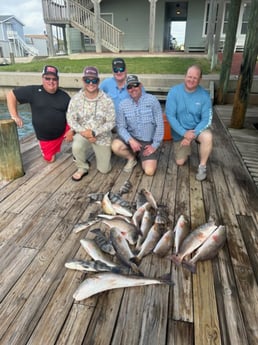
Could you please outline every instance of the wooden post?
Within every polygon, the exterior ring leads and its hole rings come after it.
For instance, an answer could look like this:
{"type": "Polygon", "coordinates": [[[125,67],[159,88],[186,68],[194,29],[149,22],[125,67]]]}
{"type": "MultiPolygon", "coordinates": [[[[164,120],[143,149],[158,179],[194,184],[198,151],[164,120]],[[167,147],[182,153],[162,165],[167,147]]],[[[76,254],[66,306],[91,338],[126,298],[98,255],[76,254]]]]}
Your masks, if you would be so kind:
{"type": "Polygon", "coordinates": [[[231,69],[232,61],[236,40],[236,35],[239,18],[240,9],[242,0],[231,0],[230,5],[228,23],[226,34],[225,45],[224,43],[223,58],[221,68],[219,84],[217,91],[216,100],[216,104],[224,104],[225,98],[227,92],[231,69]]]}
{"type": "Polygon", "coordinates": [[[252,85],[254,72],[256,64],[258,51],[258,43],[257,39],[258,31],[258,0],[253,0],[251,3],[250,13],[248,23],[248,28],[245,41],[243,57],[237,86],[235,95],[231,119],[231,123],[230,127],[237,129],[243,128],[245,119],[246,111],[248,104],[248,100],[252,85]]]}
{"type": "Polygon", "coordinates": [[[0,120],[0,180],[13,180],[20,177],[24,175],[24,171],[23,169],[21,156],[18,136],[17,127],[15,121],[10,119],[0,120]]]}
{"type": "Polygon", "coordinates": [[[155,51],[155,30],[156,12],[156,4],[157,0],[149,0],[150,4],[150,12],[149,29],[149,52],[152,53],[155,51]]]}
{"type": "Polygon", "coordinates": [[[14,53],[11,52],[10,55],[10,60],[11,64],[15,64],[15,60],[14,53]]]}
{"type": "Polygon", "coordinates": [[[100,20],[101,19],[100,12],[100,2],[103,0],[90,0],[93,2],[94,6],[95,22],[94,21],[95,38],[94,40],[96,48],[96,53],[100,53],[102,52],[101,39],[101,32],[100,25],[101,27],[100,20]]]}

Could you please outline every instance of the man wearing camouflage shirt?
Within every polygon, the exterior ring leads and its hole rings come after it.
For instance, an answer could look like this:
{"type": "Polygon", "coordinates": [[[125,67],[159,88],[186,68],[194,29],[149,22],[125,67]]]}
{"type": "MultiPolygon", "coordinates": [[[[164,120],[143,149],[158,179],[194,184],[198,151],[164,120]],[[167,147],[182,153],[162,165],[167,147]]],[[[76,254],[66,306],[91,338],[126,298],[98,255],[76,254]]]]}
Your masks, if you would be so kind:
{"type": "Polygon", "coordinates": [[[89,163],[87,160],[88,153],[93,149],[96,157],[96,168],[102,173],[108,173],[111,169],[111,142],[112,134],[111,130],[115,127],[115,109],[112,99],[101,90],[99,88],[99,78],[98,71],[96,67],[89,66],[84,68],[82,80],[84,87],[76,94],[71,99],[67,113],[67,121],[69,125],[76,133],[73,138],[72,151],[77,169],[71,178],[75,181],[80,181],[84,176],[88,174],[89,167],[89,163]]]}

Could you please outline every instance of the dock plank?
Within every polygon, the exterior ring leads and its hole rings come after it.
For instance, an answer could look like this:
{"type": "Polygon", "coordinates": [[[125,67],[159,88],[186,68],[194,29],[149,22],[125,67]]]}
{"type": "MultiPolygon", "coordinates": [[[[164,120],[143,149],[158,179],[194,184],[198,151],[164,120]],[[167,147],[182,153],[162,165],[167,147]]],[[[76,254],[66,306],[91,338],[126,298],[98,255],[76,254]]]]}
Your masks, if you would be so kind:
{"type": "MultiPolygon", "coordinates": [[[[197,274],[194,274],[193,279],[193,301],[194,323],[194,330],[195,344],[198,345],[212,344],[217,345],[221,344],[221,337],[219,324],[215,290],[214,285],[214,279],[213,275],[212,264],[210,260],[197,263],[197,274]]],[[[209,219],[206,218],[205,207],[203,201],[203,193],[202,186],[195,178],[196,171],[191,170],[190,177],[190,198],[191,228],[195,229],[202,224],[205,224],[209,219]]],[[[198,146],[195,144],[196,154],[191,158],[192,166],[198,167],[198,160],[196,159],[198,150],[198,146]]]]}

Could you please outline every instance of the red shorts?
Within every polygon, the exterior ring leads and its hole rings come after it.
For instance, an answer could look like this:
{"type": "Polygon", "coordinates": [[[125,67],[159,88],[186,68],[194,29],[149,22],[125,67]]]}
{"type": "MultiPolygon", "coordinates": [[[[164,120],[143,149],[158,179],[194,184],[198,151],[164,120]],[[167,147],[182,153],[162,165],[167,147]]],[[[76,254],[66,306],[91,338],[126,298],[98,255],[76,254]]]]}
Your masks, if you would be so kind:
{"type": "Polygon", "coordinates": [[[53,140],[45,141],[39,140],[39,143],[42,154],[44,159],[48,161],[51,161],[53,156],[57,153],[60,152],[62,143],[65,137],[66,132],[70,130],[70,128],[68,124],[67,123],[64,134],[58,138],[53,140]]]}

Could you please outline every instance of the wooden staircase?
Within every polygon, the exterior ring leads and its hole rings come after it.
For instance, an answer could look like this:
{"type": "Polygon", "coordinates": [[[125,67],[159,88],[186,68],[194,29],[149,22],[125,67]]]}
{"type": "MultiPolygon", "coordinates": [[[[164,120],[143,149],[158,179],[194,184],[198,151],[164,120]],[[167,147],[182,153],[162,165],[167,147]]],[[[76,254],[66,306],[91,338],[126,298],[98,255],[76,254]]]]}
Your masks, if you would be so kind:
{"type": "MultiPolygon", "coordinates": [[[[46,24],[56,25],[58,26],[68,24],[77,29],[84,34],[95,41],[95,14],[92,10],[93,5],[91,1],[87,0],[80,0],[76,1],[70,0],[64,2],[48,0],[42,0],[43,12],[44,20],[46,24]]],[[[101,45],[110,51],[116,53],[122,50],[122,44],[123,32],[108,22],[101,18],[100,19],[100,29],[101,45]]]]}

